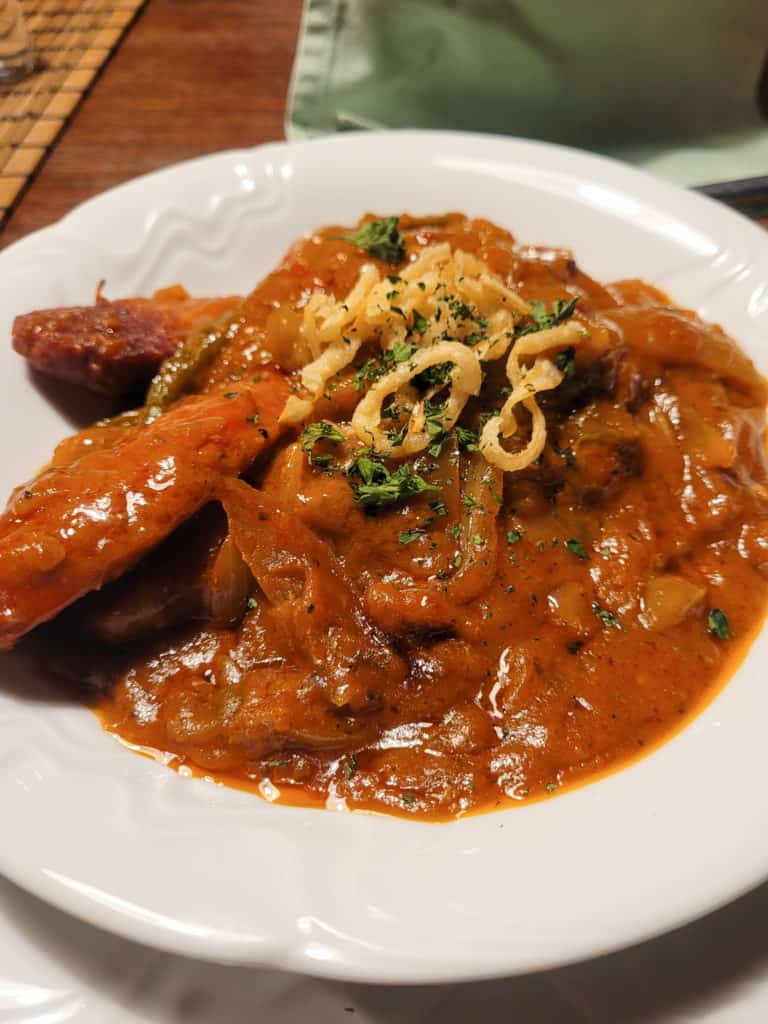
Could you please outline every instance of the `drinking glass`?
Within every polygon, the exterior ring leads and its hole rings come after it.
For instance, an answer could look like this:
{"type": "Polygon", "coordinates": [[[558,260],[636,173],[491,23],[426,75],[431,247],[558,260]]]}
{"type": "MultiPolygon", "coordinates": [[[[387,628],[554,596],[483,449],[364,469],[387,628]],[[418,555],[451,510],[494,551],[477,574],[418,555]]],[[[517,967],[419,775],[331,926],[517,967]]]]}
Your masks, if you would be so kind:
{"type": "Polygon", "coordinates": [[[17,0],[0,0],[0,85],[16,82],[30,74],[36,69],[36,57],[34,47],[25,24],[21,8],[17,0]]]}

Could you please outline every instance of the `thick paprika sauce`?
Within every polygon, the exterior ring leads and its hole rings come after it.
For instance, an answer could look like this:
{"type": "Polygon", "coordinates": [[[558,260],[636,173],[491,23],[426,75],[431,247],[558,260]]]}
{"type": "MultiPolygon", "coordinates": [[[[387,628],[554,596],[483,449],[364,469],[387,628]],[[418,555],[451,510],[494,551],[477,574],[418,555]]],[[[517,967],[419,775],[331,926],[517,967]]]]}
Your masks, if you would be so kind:
{"type": "MultiPolygon", "coordinates": [[[[540,401],[547,420],[547,446],[536,464],[466,501],[475,453],[449,438],[437,454],[421,453],[412,464],[431,489],[378,509],[361,504],[351,483],[352,445],[321,438],[314,450],[289,430],[260,455],[241,484],[233,481],[144,564],[69,615],[85,635],[99,637],[88,673],[99,688],[95,707],[105,727],[141,750],[163,752],[178,769],[258,791],[271,801],[368,809],[438,820],[542,797],[620,767],[675,733],[709,700],[732,672],[762,622],[768,599],[768,485],[764,440],[766,388],[751,363],[719,328],[703,323],[653,287],[634,280],[601,286],[579,270],[567,251],[516,246],[508,233],[487,222],[452,215],[430,222],[401,220],[410,253],[440,241],[476,255],[529,301],[572,300],[590,333],[573,355],[564,382],[540,401]],[[209,615],[191,600],[186,614],[172,614],[157,588],[195,593],[201,573],[220,597],[207,568],[213,556],[228,588],[238,572],[246,587],[225,615],[209,615]],[[253,580],[227,551],[232,545],[263,573],[253,580]],[[154,627],[131,629],[131,613],[149,607],[154,627]]],[[[313,288],[346,295],[366,258],[329,228],[300,242],[246,301],[238,329],[196,383],[201,391],[251,379],[267,361],[291,373],[306,359],[296,348],[304,300],[313,288]]],[[[315,418],[343,425],[360,397],[359,359],[355,372],[333,382],[315,418]]],[[[471,413],[478,418],[495,399],[493,371],[471,413]]]]}

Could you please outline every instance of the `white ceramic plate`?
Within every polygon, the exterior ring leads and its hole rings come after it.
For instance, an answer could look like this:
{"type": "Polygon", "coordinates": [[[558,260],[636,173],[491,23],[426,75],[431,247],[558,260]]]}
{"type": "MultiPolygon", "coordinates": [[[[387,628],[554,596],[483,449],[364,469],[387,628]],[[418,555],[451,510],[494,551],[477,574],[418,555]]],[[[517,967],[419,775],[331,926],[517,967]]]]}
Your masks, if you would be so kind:
{"type": "MultiPolygon", "coordinates": [[[[367,815],[311,811],[270,805],[246,794],[185,778],[122,749],[87,710],[56,700],[10,655],[0,662],[0,871],[53,904],[130,938],[194,956],[286,967],[324,976],[363,980],[455,980],[527,971],[586,957],[659,933],[727,902],[768,876],[765,719],[768,635],[764,632],[730,685],[686,731],[644,761],[603,781],[539,804],[438,826],[367,815]]],[[[199,294],[245,290],[277,262],[292,239],[320,223],[353,221],[365,210],[427,212],[458,209],[495,219],[526,241],[570,245],[584,269],[601,279],[642,275],[734,333],[764,372],[768,370],[768,235],[723,207],[607,160],[543,144],[460,134],[360,134],[217,155],[165,170],[107,193],[0,254],[0,336],[8,337],[13,314],[41,307],[90,301],[101,277],[112,295],[140,294],[177,280],[199,294]]],[[[5,492],[36,468],[69,427],[62,413],[35,388],[6,343],[0,351],[1,489],[5,492]]]]}
{"type": "Polygon", "coordinates": [[[475,1019],[491,1024],[513,1018],[526,1024],[754,1024],[768,1020],[768,946],[765,933],[768,887],[764,886],[713,915],[673,933],[610,956],[546,972],[482,983],[427,986],[375,986],[319,979],[273,971],[205,963],[151,950],[79,922],[0,879],[0,1023],[5,1024],[308,1024],[464,1024],[475,1019]]]}

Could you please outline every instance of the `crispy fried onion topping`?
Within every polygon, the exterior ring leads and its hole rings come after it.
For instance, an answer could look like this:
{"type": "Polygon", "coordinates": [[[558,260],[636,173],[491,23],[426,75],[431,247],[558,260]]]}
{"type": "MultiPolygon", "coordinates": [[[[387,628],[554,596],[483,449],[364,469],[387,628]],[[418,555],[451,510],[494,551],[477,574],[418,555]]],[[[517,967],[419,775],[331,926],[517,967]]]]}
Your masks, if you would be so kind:
{"type": "Polygon", "coordinates": [[[280,420],[297,425],[311,419],[316,403],[336,376],[353,363],[361,349],[378,355],[380,361],[366,380],[372,382],[353,411],[351,428],[362,443],[394,458],[410,456],[428,448],[434,434],[434,408],[428,425],[427,412],[435,396],[440,395],[439,429],[448,430],[455,425],[471,396],[479,396],[483,381],[482,364],[507,356],[506,373],[512,390],[500,410],[486,422],[478,446],[486,461],[504,471],[517,471],[531,464],[542,452],[546,439],[546,422],[535,395],[558,386],[564,374],[543,354],[574,346],[585,333],[583,325],[573,321],[515,336],[517,327],[531,312],[530,304],[489,270],[485,263],[464,251],[453,252],[447,243],[427,247],[397,275],[381,276],[373,265],[364,266],[354,287],[342,302],[322,291],[314,291],[305,304],[301,332],[313,359],[299,372],[304,394],[289,397],[280,420]],[[406,428],[395,437],[382,427],[384,404],[390,397],[409,413],[406,428]],[[517,442],[520,429],[516,410],[523,407],[530,416],[530,438],[517,450],[506,450],[501,440],[517,442]]]}

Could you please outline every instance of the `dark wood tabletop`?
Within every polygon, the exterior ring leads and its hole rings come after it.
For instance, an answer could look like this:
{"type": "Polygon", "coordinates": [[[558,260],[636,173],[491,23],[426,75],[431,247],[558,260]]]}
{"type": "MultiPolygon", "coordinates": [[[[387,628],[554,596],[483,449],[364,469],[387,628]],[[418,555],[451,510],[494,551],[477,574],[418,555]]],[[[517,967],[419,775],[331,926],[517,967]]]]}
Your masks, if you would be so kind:
{"type": "Polygon", "coordinates": [[[54,222],[80,202],[133,177],[179,161],[210,152],[283,138],[286,98],[299,27],[301,0],[149,0],[88,94],[0,232],[0,248],[37,229],[54,222]]]}
{"type": "MultiPolygon", "coordinates": [[[[83,200],[140,174],[205,153],[283,138],[286,98],[299,27],[301,0],[149,0],[88,94],[0,232],[0,249],[34,230],[56,221],[83,200]]],[[[747,211],[757,213],[759,208],[744,206],[747,211]]]]}

